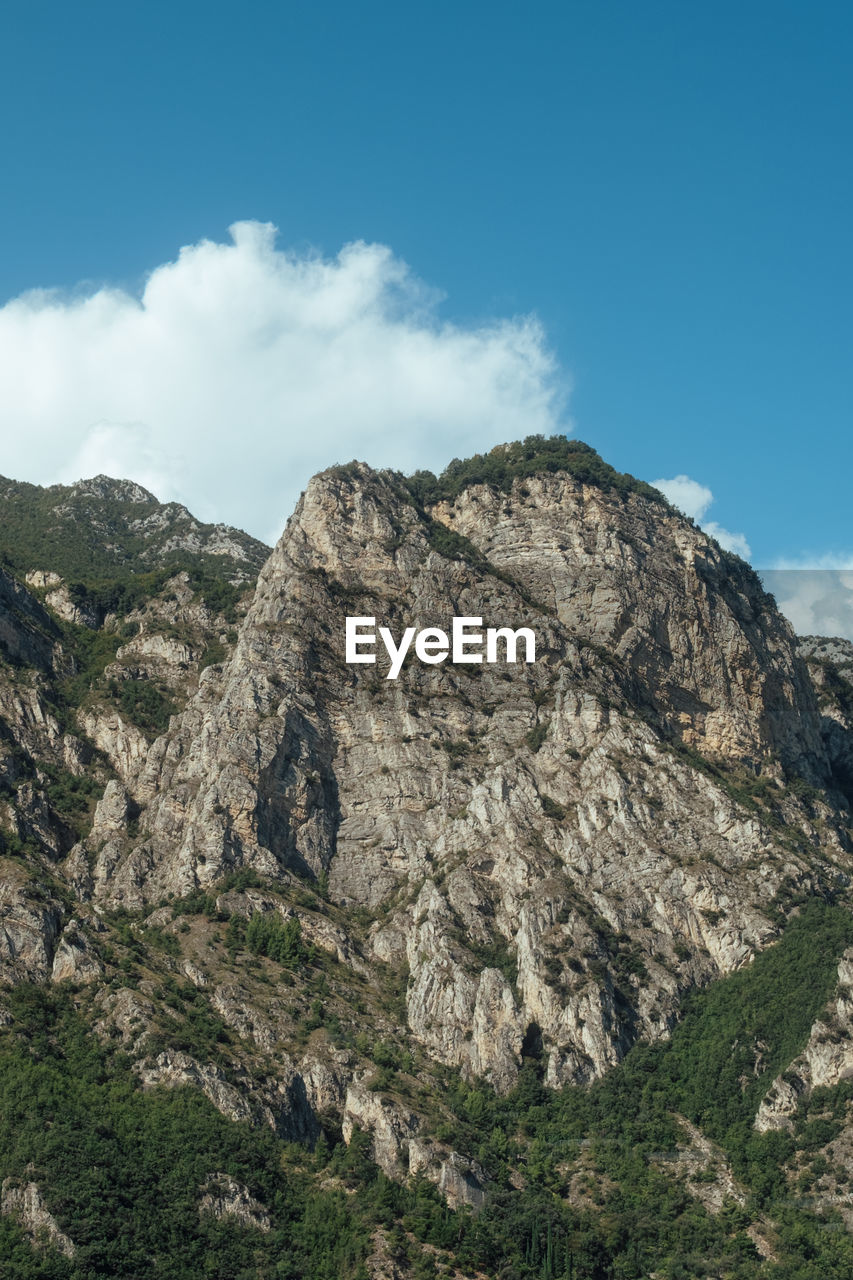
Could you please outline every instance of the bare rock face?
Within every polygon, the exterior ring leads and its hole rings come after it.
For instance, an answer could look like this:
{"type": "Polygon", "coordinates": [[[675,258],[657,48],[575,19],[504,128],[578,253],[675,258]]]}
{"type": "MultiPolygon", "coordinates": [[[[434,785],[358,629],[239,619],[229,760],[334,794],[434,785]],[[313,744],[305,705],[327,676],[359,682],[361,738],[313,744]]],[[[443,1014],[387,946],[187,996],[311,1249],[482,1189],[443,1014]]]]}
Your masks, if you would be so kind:
{"type": "Polygon", "coordinates": [[[142,1054],[149,1038],[155,1015],[155,1005],[148,995],[126,987],[119,987],[115,992],[105,987],[99,991],[96,1000],[96,1011],[100,1015],[94,1025],[94,1032],[105,1039],[117,1036],[125,1048],[134,1055],[142,1054]]]}
{"type": "Polygon", "coordinates": [[[457,1208],[465,1204],[476,1210],[484,1204],[486,1180],[483,1171],[477,1164],[442,1144],[421,1136],[421,1120],[416,1114],[373,1091],[360,1082],[353,1082],[347,1090],[343,1111],[342,1134],[348,1145],[356,1128],[371,1134],[373,1160],[389,1177],[398,1180],[410,1175],[422,1174],[436,1184],[451,1206],[457,1208]]]}
{"type": "Polygon", "coordinates": [[[814,691],[790,630],[749,570],[676,513],[639,495],[612,495],[563,475],[534,477],[507,495],[479,485],[424,514],[406,500],[399,478],[358,467],[314,478],[264,569],[230,662],[207,669],[185,711],[153,746],[133,783],[145,834],[129,851],[115,847],[96,877],[96,897],[130,907],[212,885],[232,868],[249,867],[271,879],[326,875],[336,903],[384,912],[371,933],[375,957],[408,967],[409,1029],[433,1057],[508,1090],[527,1052],[543,1055],[549,1084],[590,1081],[620,1059],[637,1037],[667,1035],[685,987],[741,966],[776,933],[763,911],[784,881],[806,883],[819,871],[806,843],[846,859],[839,836],[825,822],[820,838],[807,813],[775,785],[792,768],[813,780],[830,776],[814,691]],[[536,663],[471,667],[406,663],[398,680],[385,679],[389,665],[353,667],[344,662],[344,618],[371,615],[399,636],[404,626],[449,625],[453,615],[482,617],[484,625],[529,625],[538,635],[536,663]],[[763,775],[779,814],[741,803],[725,772],[736,778],[763,775]],[[432,548],[438,523],[462,538],[452,559],[432,548]],[[779,837],[781,817],[806,830],[802,855],[779,837]],[[717,769],[695,767],[699,748],[717,769]]]}
{"type": "Polygon", "coordinates": [[[684,742],[712,755],[756,763],[774,756],[784,764],[809,769],[821,755],[819,728],[804,666],[794,654],[791,627],[771,605],[757,577],[679,515],[634,495],[622,502],[567,475],[541,475],[516,483],[511,500],[487,486],[471,486],[453,503],[442,503],[434,513],[443,523],[467,537],[497,566],[523,580],[532,594],[554,608],[561,622],[582,640],[603,645],[625,663],[651,695],[653,708],[684,742]]]}
{"type": "Polygon", "coordinates": [[[451,1207],[456,1209],[466,1204],[475,1211],[481,1209],[486,1199],[485,1185],[486,1180],[482,1169],[473,1161],[467,1159],[455,1152],[451,1152],[447,1159],[440,1162],[437,1183],[439,1189],[451,1207]]]}
{"type": "Polygon", "coordinates": [[[419,1129],[418,1117],[368,1089],[362,1084],[353,1082],[348,1089],[344,1106],[342,1131],[345,1142],[349,1143],[356,1128],[372,1134],[372,1152],[375,1162],[390,1177],[401,1177],[410,1170],[409,1145],[419,1129]]]}
{"type": "Polygon", "coordinates": [[[38,590],[44,590],[56,588],[61,585],[62,581],[60,575],[52,571],[38,570],[31,570],[25,574],[25,580],[28,586],[34,587],[38,590]]]}
{"type": "Polygon", "coordinates": [[[853,806],[853,643],[845,639],[808,636],[800,639],[798,651],[806,662],[817,693],[822,737],[832,771],[833,781],[848,807],[853,806]]]}
{"type": "Polygon", "coordinates": [[[64,928],[54,952],[51,973],[51,977],[54,982],[69,980],[79,984],[95,981],[103,975],[103,966],[92,950],[78,920],[72,918],[64,928]]]}
{"type": "Polygon", "coordinates": [[[55,1219],[47,1209],[38,1185],[32,1181],[25,1181],[9,1177],[3,1180],[0,1190],[0,1213],[14,1217],[19,1223],[35,1247],[51,1246],[68,1259],[75,1256],[76,1248],[73,1242],[59,1227],[55,1219]]]}
{"type": "Polygon", "coordinates": [[[59,637],[56,625],[47,612],[33,596],[4,569],[0,568],[0,653],[16,662],[42,668],[50,666],[53,660],[54,646],[59,637]]]}
{"type": "Polygon", "coordinates": [[[271,1220],[269,1212],[258,1200],[253,1197],[245,1186],[226,1174],[220,1173],[212,1176],[202,1189],[202,1194],[199,1204],[199,1212],[203,1215],[208,1214],[219,1220],[232,1220],[242,1226],[256,1229],[266,1233],[271,1229],[271,1220]]]}
{"type": "Polygon", "coordinates": [[[65,621],[77,626],[83,626],[93,630],[99,627],[103,619],[101,613],[96,609],[83,603],[79,604],[75,602],[67,585],[60,580],[60,584],[46,594],[45,601],[52,611],[65,621]]]}
{"type": "Polygon", "coordinates": [[[149,743],[142,731],[126,719],[117,711],[111,708],[93,709],[85,711],[81,717],[81,727],[93,744],[107,756],[116,772],[123,781],[130,783],[136,778],[148,756],[149,743]]]}
{"type": "Polygon", "coordinates": [[[307,1093],[301,1077],[284,1062],[276,1077],[262,1081],[253,1080],[243,1072],[234,1084],[217,1064],[200,1062],[184,1052],[163,1051],[150,1063],[141,1061],[135,1067],[145,1088],[160,1086],[174,1088],[189,1085],[200,1089],[221,1114],[234,1121],[244,1121],[254,1125],[266,1124],[284,1138],[313,1145],[320,1133],[319,1125],[308,1101],[307,1093]]]}
{"type": "Polygon", "coordinates": [[[144,1087],[163,1086],[173,1088],[190,1084],[200,1089],[221,1114],[232,1120],[254,1123],[256,1118],[255,1111],[244,1095],[228,1082],[223,1072],[211,1064],[200,1063],[187,1054],[179,1052],[171,1053],[164,1051],[157,1056],[153,1064],[149,1066],[140,1065],[139,1074],[144,1087]]]}

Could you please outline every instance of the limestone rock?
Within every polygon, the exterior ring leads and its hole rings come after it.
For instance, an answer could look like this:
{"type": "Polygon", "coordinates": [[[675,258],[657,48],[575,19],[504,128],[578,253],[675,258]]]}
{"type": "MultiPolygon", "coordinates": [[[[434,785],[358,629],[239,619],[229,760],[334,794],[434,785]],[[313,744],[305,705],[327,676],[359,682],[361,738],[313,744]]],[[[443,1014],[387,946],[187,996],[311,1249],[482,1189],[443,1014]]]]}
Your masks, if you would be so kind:
{"type": "Polygon", "coordinates": [[[390,1177],[401,1177],[409,1169],[409,1142],[418,1133],[419,1123],[416,1115],[403,1109],[358,1083],[353,1082],[348,1088],[344,1105],[342,1131],[345,1142],[349,1143],[356,1128],[371,1134],[373,1158],[378,1166],[390,1177]]]}
{"type": "Polygon", "coordinates": [[[475,1209],[480,1208],[485,1200],[485,1177],[482,1169],[474,1162],[449,1149],[445,1145],[420,1136],[422,1125],[418,1116],[368,1088],[362,1082],[353,1082],[347,1090],[343,1113],[342,1133],[345,1141],[349,1144],[355,1129],[371,1134],[373,1159],[389,1177],[399,1179],[408,1175],[421,1173],[434,1182],[453,1208],[466,1204],[475,1209]]]}
{"type": "Polygon", "coordinates": [[[93,952],[81,928],[78,920],[72,918],[64,928],[54,952],[51,974],[52,981],[57,982],[70,980],[76,983],[87,983],[100,978],[103,972],[103,967],[99,959],[93,952]]]}
{"type": "Polygon", "coordinates": [[[121,779],[132,785],[148,757],[149,743],[142,731],[113,709],[101,708],[89,708],[80,715],[81,727],[98,749],[104,752],[121,779]]]}
{"type": "Polygon", "coordinates": [[[6,1177],[0,1187],[0,1212],[13,1217],[17,1220],[36,1248],[50,1246],[67,1258],[75,1257],[76,1248],[71,1239],[63,1232],[46,1206],[39,1187],[35,1182],[6,1177]]]}
{"type": "Polygon", "coordinates": [[[238,1089],[228,1082],[223,1072],[213,1065],[199,1062],[186,1053],[162,1051],[150,1065],[138,1064],[136,1068],[144,1088],[160,1086],[173,1088],[190,1085],[200,1089],[221,1114],[233,1121],[256,1122],[256,1112],[247,1099],[238,1089]]]}
{"type": "Polygon", "coordinates": [[[219,1173],[213,1175],[201,1189],[202,1195],[199,1204],[199,1211],[202,1215],[208,1214],[219,1220],[233,1220],[242,1226],[256,1229],[266,1233],[271,1229],[271,1220],[269,1212],[257,1199],[252,1196],[247,1187],[226,1174],[219,1173]]]}
{"type": "Polygon", "coordinates": [[[28,585],[42,590],[58,587],[62,581],[60,575],[52,571],[38,570],[29,570],[25,576],[25,580],[28,585]]]}
{"type": "Polygon", "coordinates": [[[141,1053],[150,1035],[154,1020],[155,1007],[149,994],[126,987],[121,987],[114,991],[105,988],[98,992],[96,999],[96,1009],[100,1015],[94,1025],[95,1032],[105,1038],[118,1037],[126,1050],[135,1055],[141,1053]]]}
{"type": "Polygon", "coordinates": [[[60,903],[34,883],[23,878],[19,869],[7,863],[0,879],[0,979],[13,984],[24,981],[44,981],[51,976],[54,953],[61,928],[62,915],[60,903]]]}
{"type": "Polygon", "coordinates": [[[13,576],[4,569],[0,568],[0,653],[17,662],[40,668],[46,668],[52,665],[55,645],[59,638],[58,628],[48,612],[13,576]]]}
{"type": "MultiPolygon", "coordinates": [[[[750,569],[672,509],[638,493],[619,494],[560,473],[529,477],[505,492],[482,483],[423,508],[398,476],[357,464],[315,476],[262,570],[250,606],[241,601],[226,623],[185,572],[123,616],[99,620],[120,645],[114,662],[77,711],[78,733],[56,709],[56,679],[73,674],[53,617],[20,583],[0,577],[0,643],[14,662],[0,674],[0,826],[13,851],[0,882],[0,977],[98,982],[95,918],[134,940],[116,961],[104,947],[106,981],[94,995],[96,1033],[122,1041],[146,1087],[198,1087],[225,1114],[313,1144],[324,1120],[368,1131],[377,1160],[392,1177],[424,1172],[452,1203],[482,1204],[484,1173],[431,1135],[425,1115],[368,1066],[376,1042],[408,1064],[399,1070],[432,1088],[437,1063],[509,1092],[525,1060],[537,1059],[549,1087],[587,1084],[618,1063],[637,1040],[668,1036],[686,993],[742,966],[777,937],[780,890],[807,893],[848,883],[853,872],[846,805],[853,794],[853,703],[846,692],[853,654],[834,642],[797,641],[750,569]],[[344,619],[370,615],[399,637],[404,627],[449,626],[454,615],[536,631],[537,662],[472,666],[407,661],[394,681],[383,656],[374,667],[345,663],[344,619]],[[304,943],[324,952],[322,982],[239,951],[245,923],[258,912],[299,919],[304,943]],[[165,987],[214,1014],[230,1029],[214,1062],[151,1043],[171,1023],[161,1007],[165,987]],[[111,703],[110,681],[155,679],[179,710],[153,743],[111,703]],[[105,789],[92,814],[67,825],[51,801],[61,769],[75,777],[93,771],[105,789]],[[46,867],[63,893],[38,890],[46,867]]],[[[147,566],[168,549],[226,557],[241,585],[267,553],[138,489],[99,477],[54,495],[56,520],[90,518],[96,528],[117,495],[127,516],[111,547],[141,538],[147,566]]],[[[841,981],[835,1009],[817,1024],[806,1051],[765,1102],[760,1123],[784,1122],[800,1093],[849,1071],[849,991],[841,981]]],[[[43,568],[31,589],[62,593],[43,568]]]]}
{"type": "Polygon", "coordinates": [[[45,598],[45,602],[59,617],[75,626],[80,626],[94,630],[98,629],[103,619],[100,611],[84,602],[78,603],[73,599],[69,588],[64,582],[48,592],[45,598]]]}
{"type": "Polygon", "coordinates": [[[172,1088],[190,1085],[201,1090],[217,1109],[229,1119],[259,1125],[266,1124],[282,1137],[312,1145],[319,1135],[320,1129],[309,1103],[302,1077],[284,1060],[277,1076],[258,1080],[251,1077],[244,1071],[237,1074],[235,1084],[230,1081],[221,1067],[212,1063],[204,1063],[183,1052],[162,1051],[152,1062],[139,1062],[134,1065],[145,1088],[160,1086],[172,1088]]]}

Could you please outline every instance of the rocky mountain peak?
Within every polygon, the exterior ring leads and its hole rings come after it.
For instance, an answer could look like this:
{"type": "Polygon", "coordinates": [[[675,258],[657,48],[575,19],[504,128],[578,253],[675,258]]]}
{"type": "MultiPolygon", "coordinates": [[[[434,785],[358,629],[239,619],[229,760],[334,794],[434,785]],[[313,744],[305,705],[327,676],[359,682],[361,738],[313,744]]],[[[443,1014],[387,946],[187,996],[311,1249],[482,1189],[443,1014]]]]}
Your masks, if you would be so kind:
{"type": "Polygon", "coordinates": [[[78,498],[88,497],[134,503],[156,504],[159,502],[152,493],[136,482],[125,479],[116,479],[102,473],[90,478],[79,480],[68,486],[52,486],[52,489],[61,491],[63,495],[78,498]]]}
{"type": "MultiPolygon", "coordinates": [[[[531,440],[414,478],[353,462],[314,476],[270,554],[222,526],[200,526],[180,508],[99,486],[63,500],[127,504],[115,526],[149,552],[189,538],[202,558],[231,540],[259,576],[203,591],[192,570],[179,569],[90,622],[62,617],[57,584],[41,568],[27,582],[0,581],[6,617],[0,701],[5,863],[0,954],[8,982],[75,982],[96,1037],[122,1045],[144,1090],[198,1089],[222,1115],[312,1145],[324,1130],[358,1150],[362,1135],[389,1178],[429,1178],[447,1202],[487,1213],[496,1152],[454,1133],[447,1084],[473,1113],[492,1114],[527,1090],[539,1106],[612,1076],[633,1049],[667,1042],[683,1015],[685,996],[752,972],[811,904],[826,907],[826,935],[851,946],[835,916],[851,882],[851,654],[836,642],[796,638],[753,572],[642,484],[610,469],[588,447],[531,440]],[[460,618],[535,635],[535,661],[428,661],[413,643],[395,673],[377,632],[446,631],[460,618]],[[346,618],[374,619],[376,663],[348,661],[346,618]]],[[[223,1221],[248,1205],[259,1237],[274,1217],[254,1188],[220,1159],[193,1183],[205,1216],[223,1221]]],[[[768,1087],[785,1065],[757,1040],[738,1097],[749,1096],[767,1061],[768,1087]]],[[[696,1169],[718,1157],[685,1118],[696,1169]]],[[[798,1053],[831,992],[818,987],[798,1053]]],[[[575,1151],[566,1196],[588,1167],[575,1151]]],[[[513,1171],[519,1194],[535,1163],[513,1171]]]]}
{"type": "Polygon", "coordinates": [[[138,483],[100,475],[68,485],[55,485],[45,488],[0,478],[0,501],[3,517],[3,548],[7,562],[21,578],[33,573],[54,574],[70,583],[101,583],[162,570],[195,567],[244,583],[253,580],[270,551],[266,546],[237,529],[222,524],[212,525],[201,522],[179,503],[162,503],[138,483]]]}

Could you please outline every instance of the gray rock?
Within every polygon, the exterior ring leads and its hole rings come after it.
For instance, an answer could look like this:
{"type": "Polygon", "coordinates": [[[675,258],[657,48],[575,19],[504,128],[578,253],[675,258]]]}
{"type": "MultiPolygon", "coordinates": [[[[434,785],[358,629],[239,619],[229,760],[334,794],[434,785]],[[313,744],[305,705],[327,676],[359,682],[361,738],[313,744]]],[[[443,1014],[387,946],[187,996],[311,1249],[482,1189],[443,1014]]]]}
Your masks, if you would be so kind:
{"type": "Polygon", "coordinates": [[[232,1220],[244,1227],[249,1227],[268,1233],[271,1228],[271,1217],[266,1207],[253,1197],[245,1186],[225,1173],[213,1174],[201,1189],[202,1195],[199,1204],[199,1212],[203,1215],[208,1214],[218,1220],[232,1220]]]}
{"type": "Polygon", "coordinates": [[[71,1239],[61,1230],[52,1214],[48,1210],[38,1186],[35,1182],[6,1177],[0,1187],[0,1213],[14,1217],[19,1223],[36,1248],[44,1248],[47,1244],[67,1258],[75,1257],[76,1248],[71,1239]]]}

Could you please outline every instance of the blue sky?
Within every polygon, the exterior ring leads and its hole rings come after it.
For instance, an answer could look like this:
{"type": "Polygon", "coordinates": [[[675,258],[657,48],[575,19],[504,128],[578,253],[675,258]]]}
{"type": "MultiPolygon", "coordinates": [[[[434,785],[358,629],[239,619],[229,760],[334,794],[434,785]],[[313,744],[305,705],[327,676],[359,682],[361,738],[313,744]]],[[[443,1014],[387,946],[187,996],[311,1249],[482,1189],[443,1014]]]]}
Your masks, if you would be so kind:
{"type": "MultiPolygon", "coordinates": [[[[334,4],[88,3],[79,6],[34,2],[5,9],[0,47],[0,108],[3,114],[0,304],[37,287],[69,291],[4,307],[7,362],[19,378],[14,395],[0,399],[0,429],[15,443],[0,471],[45,483],[103,458],[136,466],[142,480],[163,475],[204,514],[245,524],[254,504],[249,477],[231,465],[226,421],[209,431],[210,467],[194,489],[191,475],[209,408],[184,382],[222,365],[228,325],[212,330],[209,365],[197,344],[170,364],[133,365],[127,308],[155,269],[174,262],[182,245],[229,244],[233,222],[273,223],[279,235],[228,259],[202,254],[183,266],[183,285],[207,297],[205,270],[221,270],[209,306],[231,316],[229,272],[248,296],[264,272],[292,291],[311,262],[337,263],[336,297],[360,281],[383,316],[356,339],[336,320],[334,350],[350,349],[350,361],[296,358],[293,323],[279,359],[338,380],[342,398],[327,401],[328,434],[299,408],[313,399],[308,375],[296,401],[280,389],[241,418],[239,396],[229,408],[243,453],[278,451],[270,473],[279,489],[253,531],[270,537],[310,468],[360,454],[377,463],[438,465],[455,452],[496,443],[518,424],[568,426],[617,466],[651,480],[685,475],[714,493],[706,518],[747,538],[755,565],[795,560],[853,565],[848,496],[851,470],[851,201],[853,7],[839,3],[531,3],[334,4]],[[159,467],[155,423],[170,389],[182,413],[200,419],[159,467]],[[98,400],[98,367],[81,390],[81,353],[98,348],[106,371],[128,369],[125,401],[115,388],[98,400]],[[452,383],[470,363],[480,380],[421,411],[419,397],[432,369],[452,383]],[[101,313],[118,288],[126,299],[80,338],[56,337],[78,323],[80,301],[100,291],[101,313]],[[79,439],[60,467],[47,414],[69,438],[95,424],[100,435],[79,439]],[[381,350],[399,352],[399,403],[383,387],[381,350]],[[389,256],[336,259],[342,246],[358,240],[388,247],[389,256]],[[368,423],[398,416],[408,449],[368,423]],[[513,371],[509,408],[500,402],[503,357],[513,371]],[[132,392],[153,380],[165,387],[160,400],[132,392]],[[346,405],[357,401],[362,415],[348,432],[346,405]],[[242,499],[217,488],[216,462],[222,475],[242,499]]],[[[245,323],[224,366],[238,385],[243,359],[256,391],[273,377],[246,336],[245,323]]],[[[166,326],[198,322],[172,273],[166,326]]],[[[281,325],[281,298],[264,323],[281,325]]],[[[164,416],[161,433],[181,434],[164,416]]]]}

